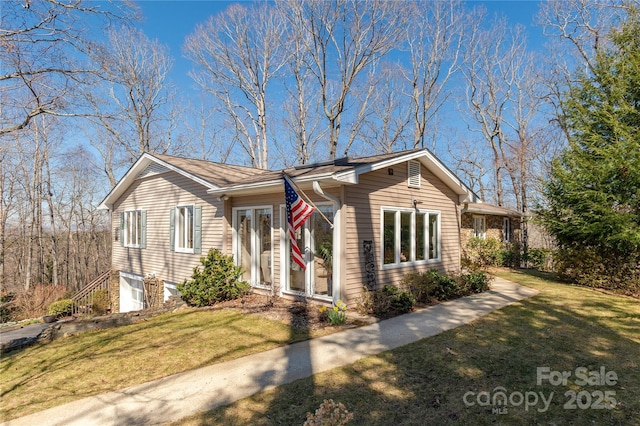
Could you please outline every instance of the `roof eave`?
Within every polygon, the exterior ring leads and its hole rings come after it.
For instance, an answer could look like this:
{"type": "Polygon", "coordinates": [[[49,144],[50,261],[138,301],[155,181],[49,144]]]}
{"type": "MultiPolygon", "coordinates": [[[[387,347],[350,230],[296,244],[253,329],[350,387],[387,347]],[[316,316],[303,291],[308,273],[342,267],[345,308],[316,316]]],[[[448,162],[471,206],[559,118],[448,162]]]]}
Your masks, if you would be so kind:
{"type": "Polygon", "coordinates": [[[353,169],[335,174],[335,179],[343,183],[358,184],[359,175],[388,167],[404,162],[412,160],[418,160],[437,177],[442,181],[459,196],[459,202],[475,202],[480,198],[454,175],[450,170],[427,149],[415,151],[396,157],[370,164],[364,164],[353,169]]]}
{"type": "MultiPolygon", "coordinates": [[[[228,187],[222,187],[208,190],[207,193],[212,195],[216,195],[220,197],[225,196],[257,195],[271,193],[275,190],[283,185],[283,180],[279,178],[267,181],[240,185],[236,185],[228,187]]],[[[289,176],[295,183],[301,186],[306,186],[308,183],[310,188],[313,182],[334,182],[335,180],[332,174],[328,173],[324,174],[301,177],[293,177],[289,176]]]]}
{"type": "Polygon", "coordinates": [[[137,178],[137,177],[150,163],[155,162],[200,184],[210,189],[215,189],[217,186],[197,176],[156,157],[149,153],[144,153],[129,169],[125,174],[99,205],[97,209],[104,210],[111,210],[116,201],[120,198],[129,187],[137,178]]]}

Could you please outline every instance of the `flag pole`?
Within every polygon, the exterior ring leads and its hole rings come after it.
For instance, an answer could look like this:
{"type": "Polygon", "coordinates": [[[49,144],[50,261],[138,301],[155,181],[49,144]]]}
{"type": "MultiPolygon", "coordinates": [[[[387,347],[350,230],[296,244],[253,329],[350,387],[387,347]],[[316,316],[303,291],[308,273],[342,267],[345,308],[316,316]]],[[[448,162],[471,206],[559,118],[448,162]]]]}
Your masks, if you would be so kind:
{"type": "Polygon", "coordinates": [[[330,226],[332,230],[334,226],[333,224],[322,212],[318,207],[296,183],[291,179],[290,179],[288,175],[283,171],[282,173],[283,177],[301,193],[314,208],[330,226]]]}

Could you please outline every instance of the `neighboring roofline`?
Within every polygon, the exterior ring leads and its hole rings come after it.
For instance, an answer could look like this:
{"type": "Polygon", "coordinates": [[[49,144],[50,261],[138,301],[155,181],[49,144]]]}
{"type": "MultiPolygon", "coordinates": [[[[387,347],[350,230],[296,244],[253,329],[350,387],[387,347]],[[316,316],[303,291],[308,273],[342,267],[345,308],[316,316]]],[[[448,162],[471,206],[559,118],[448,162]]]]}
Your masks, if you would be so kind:
{"type": "Polygon", "coordinates": [[[114,204],[137,178],[140,173],[153,162],[157,163],[170,170],[180,174],[194,181],[199,183],[209,189],[215,189],[217,186],[168,162],[160,159],[149,153],[144,153],[129,169],[116,185],[103,200],[98,206],[98,210],[111,210],[114,204]]]}
{"type": "Polygon", "coordinates": [[[508,209],[503,207],[491,204],[483,203],[475,203],[469,202],[464,204],[462,211],[462,213],[483,214],[493,215],[498,216],[512,216],[523,217],[524,214],[515,210],[508,209]]]}

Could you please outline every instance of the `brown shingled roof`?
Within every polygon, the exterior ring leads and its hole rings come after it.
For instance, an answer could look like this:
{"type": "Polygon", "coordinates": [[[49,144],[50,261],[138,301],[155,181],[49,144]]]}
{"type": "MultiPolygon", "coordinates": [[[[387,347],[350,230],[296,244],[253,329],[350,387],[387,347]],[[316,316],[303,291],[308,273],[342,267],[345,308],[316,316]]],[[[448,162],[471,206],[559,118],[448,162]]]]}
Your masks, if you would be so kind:
{"type": "Polygon", "coordinates": [[[255,177],[273,173],[271,171],[242,166],[213,162],[205,160],[191,159],[169,155],[153,154],[153,156],[174,166],[192,175],[197,176],[206,181],[218,187],[226,187],[245,182],[249,179],[254,179],[255,177]]]}
{"type": "Polygon", "coordinates": [[[190,159],[168,155],[152,154],[157,158],[183,170],[188,173],[201,178],[219,187],[232,187],[236,185],[243,185],[264,182],[279,179],[283,171],[288,175],[295,178],[308,177],[346,171],[365,164],[372,164],[404,155],[416,150],[412,150],[358,158],[346,157],[328,161],[308,164],[280,170],[266,170],[249,167],[214,162],[203,160],[190,159]]]}

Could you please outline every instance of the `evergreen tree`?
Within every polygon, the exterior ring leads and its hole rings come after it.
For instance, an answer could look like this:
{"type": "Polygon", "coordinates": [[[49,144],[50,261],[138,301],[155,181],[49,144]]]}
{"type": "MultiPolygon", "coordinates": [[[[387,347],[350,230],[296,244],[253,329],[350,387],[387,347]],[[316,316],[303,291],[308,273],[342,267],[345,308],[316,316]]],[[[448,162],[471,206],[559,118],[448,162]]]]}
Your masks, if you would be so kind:
{"type": "Polygon", "coordinates": [[[569,147],[554,161],[544,188],[547,204],[539,213],[543,225],[555,237],[564,257],[565,270],[573,270],[572,278],[587,277],[581,284],[619,286],[640,286],[640,271],[637,264],[640,259],[640,21],[637,13],[631,13],[626,23],[612,35],[613,47],[597,56],[593,75],[582,74],[569,89],[563,101],[563,115],[561,121],[569,136],[569,147]],[[586,258],[595,263],[580,262],[586,258]],[[591,271],[575,271],[591,267],[591,271]]]}

